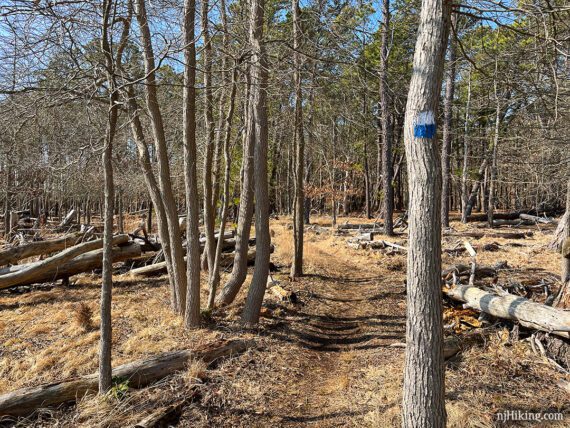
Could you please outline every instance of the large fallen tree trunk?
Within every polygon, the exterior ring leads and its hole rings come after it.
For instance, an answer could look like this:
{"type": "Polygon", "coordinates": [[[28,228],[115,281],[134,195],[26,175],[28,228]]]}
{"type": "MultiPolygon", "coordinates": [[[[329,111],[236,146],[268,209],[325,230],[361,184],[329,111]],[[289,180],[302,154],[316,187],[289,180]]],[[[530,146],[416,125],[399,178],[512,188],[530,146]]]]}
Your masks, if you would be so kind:
{"type": "MultiPolygon", "coordinates": [[[[49,282],[64,278],[68,278],[74,275],[103,267],[102,266],[102,249],[89,252],[76,257],[62,264],[51,266],[47,269],[43,269],[33,276],[24,277],[16,284],[7,285],[3,282],[4,274],[9,273],[17,273],[31,265],[18,265],[0,270],[0,289],[4,289],[15,286],[27,285],[37,283],[49,282]]],[[[124,261],[141,255],[140,245],[131,242],[130,244],[113,248],[112,259],[113,263],[124,261]]],[[[31,264],[36,265],[37,263],[31,264]]]]}
{"type": "MultiPolygon", "coordinates": [[[[223,357],[234,355],[254,346],[254,342],[238,340],[213,343],[197,351],[186,350],[163,353],[145,360],[140,360],[116,367],[112,373],[113,378],[127,379],[129,387],[141,388],[184,369],[191,359],[203,361],[209,364],[223,357]]],[[[88,392],[96,392],[98,388],[98,373],[59,382],[33,387],[20,389],[0,396],[0,415],[25,416],[38,409],[80,399],[88,392]]]]}
{"type": "MultiPolygon", "coordinates": [[[[8,288],[12,286],[40,282],[45,278],[45,273],[53,271],[57,272],[60,265],[71,260],[80,255],[103,247],[103,239],[87,242],[74,246],[41,261],[31,264],[25,265],[18,271],[8,273],[0,276],[0,289],[8,288]]],[[[118,245],[126,243],[129,239],[128,235],[118,235],[113,238],[113,245],[118,245]]]]}
{"type": "Polygon", "coordinates": [[[525,298],[506,293],[503,295],[495,295],[482,290],[474,286],[465,285],[461,285],[451,288],[443,287],[443,292],[451,298],[465,303],[469,307],[487,313],[496,317],[516,321],[526,327],[543,331],[558,335],[566,338],[570,337],[570,312],[560,310],[544,305],[533,302],[525,298]]]}
{"type": "Polygon", "coordinates": [[[519,219],[521,218],[514,220],[493,220],[493,226],[497,227],[504,226],[526,226],[535,225],[534,221],[519,219]]]}
{"type": "MultiPolygon", "coordinates": [[[[160,262],[139,268],[133,269],[129,272],[130,275],[139,276],[149,276],[161,274],[167,272],[166,262],[160,262]]],[[[230,267],[233,265],[235,253],[222,253],[221,255],[220,266],[225,267],[230,267]]],[[[248,251],[247,258],[248,264],[255,262],[255,257],[256,253],[255,249],[251,249],[248,251]]],[[[186,262],[186,257],[184,259],[186,262]]]]}
{"type": "Polygon", "coordinates": [[[14,263],[26,258],[42,255],[47,255],[67,248],[75,245],[83,238],[83,233],[75,233],[51,240],[31,242],[26,244],[8,248],[4,250],[0,251],[0,266],[14,263]]]}
{"type": "Polygon", "coordinates": [[[535,223],[550,224],[554,224],[557,222],[553,219],[548,217],[544,217],[536,216],[528,214],[521,213],[520,216],[521,219],[535,223]]]}

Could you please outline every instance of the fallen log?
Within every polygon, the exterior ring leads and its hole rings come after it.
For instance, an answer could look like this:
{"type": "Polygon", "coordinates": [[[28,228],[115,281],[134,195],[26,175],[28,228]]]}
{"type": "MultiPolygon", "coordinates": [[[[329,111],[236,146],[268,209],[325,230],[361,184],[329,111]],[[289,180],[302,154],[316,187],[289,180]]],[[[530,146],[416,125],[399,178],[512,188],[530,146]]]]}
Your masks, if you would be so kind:
{"type": "Polygon", "coordinates": [[[535,216],[533,215],[521,213],[520,216],[521,219],[535,223],[550,224],[555,224],[556,222],[552,218],[535,216]]]}
{"type": "Polygon", "coordinates": [[[353,230],[376,229],[380,229],[382,226],[376,223],[353,224],[352,224],[348,223],[345,224],[337,225],[337,229],[342,230],[353,230]]]}
{"type": "MultiPolygon", "coordinates": [[[[145,360],[140,360],[125,364],[114,368],[112,374],[113,378],[124,379],[128,380],[129,387],[140,388],[148,385],[184,369],[191,359],[197,359],[209,364],[219,359],[240,353],[253,346],[255,342],[239,340],[233,340],[211,344],[199,350],[185,350],[163,353],[145,360]]],[[[41,385],[36,387],[23,388],[0,396],[0,415],[24,416],[32,413],[38,409],[80,399],[86,394],[98,391],[98,373],[54,383],[41,385]]]]}
{"type": "MultiPolygon", "coordinates": [[[[484,343],[486,338],[487,330],[478,329],[461,335],[455,335],[444,339],[444,358],[449,359],[458,353],[471,347],[477,344],[484,343]]],[[[390,345],[390,347],[401,348],[406,348],[406,343],[401,342],[397,342],[390,345]]]]}
{"type": "MultiPolygon", "coordinates": [[[[100,249],[82,254],[62,264],[52,265],[47,269],[43,269],[36,274],[21,279],[18,283],[6,286],[2,281],[6,273],[17,273],[24,269],[30,265],[18,265],[0,270],[0,289],[4,289],[15,286],[28,285],[35,283],[49,282],[64,278],[68,278],[74,275],[100,268],[102,267],[102,256],[103,250],[100,249]]],[[[124,261],[141,255],[140,245],[133,243],[127,245],[113,248],[112,259],[113,263],[124,261]]],[[[31,265],[38,265],[37,262],[31,265]]]]}
{"type": "Polygon", "coordinates": [[[443,292],[452,299],[463,302],[469,307],[500,318],[519,322],[523,326],[534,329],[544,331],[564,337],[570,337],[570,312],[560,310],[544,305],[533,302],[525,298],[506,293],[502,295],[495,295],[480,289],[478,287],[466,285],[462,285],[451,288],[443,287],[443,292]]]}
{"type": "MultiPolygon", "coordinates": [[[[442,277],[447,278],[451,276],[454,272],[458,277],[467,277],[472,275],[472,265],[459,264],[447,269],[442,272],[442,277]]],[[[475,274],[475,278],[479,279],[487,277],[493,277],[497,275],[497,269],[493,267],[489,266],[477,266],[474,273],[475,274]]]]}
{"type": "MultiPolygon", "coordinates": [[[[60,265],[71,260],[80,255],[103,247],[103,239],[86,242],[71,247],[39,262],[34,263],[22,266],[22,269],[12,272],[0,276],[0,289],[5,289],[17,285],[27,284],[39,282],[45,277],[45,272],[53,271],[57,272],[60,265]]],[[[126,243],[129,239],[128,235],[118,235],[113,238],[113,245],[118,245],[126,243]]]]}
{"type": "Polygon", "coordinates": [[[483,232],[466,232],[460,233],[452,232],[450,233],[444,233],[444,236],[461,237],[470,237],[476,239],[480,239],[486,237],[518,240],[516,239],[525,239],[533,236],[533,232],[517,232],[511,233],[507,232],[503,233],[483,232]]]}
{"type": "MultiPolygon", "coordinates": [[[[519,218],[521,213],[518,211],[512,211],[514,212],[498,213],[493,213],[493,218],[500,220],[515,220],[519,218]]],[[[467,217],[467,222],[488,222],[488,213],[483,214],[473,214],[467,217]]]]}
{"type": "Polygon", "coordinates": [[[26,258],[42,255],[47,255],[65,249],[78,243],[83,238],[83,233],[75,233],[51,240],[31,242],[26,244],[8,248],[4,250],[0,251],[0,266],[14,263],[26,258]]]}
{"type": "Polygon", "coordinates": [[[535,222],[533,221],[521,219],[518,219],[514,220],[493,220],[493,225],[494,227],[507,226],[528,226],[535,225],[535,222]]]}
{"type": "MultiPolygon", "coordinates": [[[[157,263],[134,269],[128,272],[128,274],[136,276],[149,276],[161,274],[167,272],[167,266],[165,261],[157,263]]],[[[221,253],[220,266],[226,268],[232,266],[234,261],[234,253],[221,253]]],[[[247,256],[248,264],[255,262],[255,256],[256,252],[255,249],[249,249],[247,256]]],[[[184,259],[186,262],[186,257],[184,259]]]]}
{"type": "Polygon", "coordinates": [[[73,219],[76,213],[76,211],[75,209],[71,209],[66,216],[61,222],[58,227],[61,228],[65,227],[69,225],[73,219]]]}

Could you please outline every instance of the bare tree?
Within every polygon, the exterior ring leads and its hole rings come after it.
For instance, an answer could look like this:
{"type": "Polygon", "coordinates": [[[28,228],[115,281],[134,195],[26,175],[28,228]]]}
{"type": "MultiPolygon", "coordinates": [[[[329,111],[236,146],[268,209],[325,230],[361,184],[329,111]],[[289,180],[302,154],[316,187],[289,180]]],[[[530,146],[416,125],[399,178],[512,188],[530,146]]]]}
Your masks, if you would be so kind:
{"type": "Polygon", "coordinates": [[[295,145],[295,203],[293,217],[293,228],[294,254],[291,269],[291,278],[302,276],[303,270],[304,217],[304,167],[305,159],[304,154],[305,148],[303,118],[303,108],[302,81],[301,71],[302,63],[300,52],[301,38],[301,32],[299,0],[292,0],[293,32],[294,81],[295,91],[294,143],[295,145]]]}
{"type": "MultiPolygon", "coordinates": [[[[449,64],[446,77],[446,87],[444,109],[443,137],[442,146],[442,184],[441,207],[441,221],[442,227],[449,227],[449,205],[451,193],[451,168],[450,159],[452,140],[453,105],[455,89],[456,69],[456,52],[455,39],[451,38],[449,44],[449,64]]],[[[452,17],[452,26],[456,28],[457,18],[457,14],[452,17]]]]}
{"type": "Polygon", "coordinates": [[[407,264],[407,321],[406,332],[407,340],[404,379],[403,404],[403,427],[444,427],[446,423],[444,374],[442,301],[440,288],[441,280],[441,166],[439,152],[436,142],[436,120],[443,73],[443,65],[449,30],[452,5],[452,0],[423,0],[413,64],[413,72],[407,100],[404,134],[408,170],[410,202],[409,207],[409,246],[407,264]]]}
{"type": "Polygon", "coordinates": [[[185,312],[185,327],[194,327],[200,324],[200,246],[198,188],[197,179],[196,120],[196,94],[195,90],[196,74],[195,21],[195,0],[185,0],[184,5],[184,79],[183,102],[183,129],[185,189],[187,205],[186,219],[187,241],[187,296],[185,312]]]}
{"type": "Polygon", "coordinates": [[[388,82],[389,31],[390,25],[390,0],[383,0],[382,5],[383,20],[381,30],[382,35],[380,61],[380,117],[381,127],[380,132],[383,143],[382,150],[382,163],[383,203],[383,214],[385,235],[393,236],[393,219],[394,201],[393,178],[392,150],[393,140],[393,125],[392,102],[391,95],[389,91],[388,82]]]}
{"type": "Polygon", "coordinates": [[[255,137],[255,208],[256,220],[255,224],[256,238],[256,248],[255,267],[243,313],[242,320],[248,324],[254,324],[258,322],[262,302],[266,287],[269,270],[270,248],[269,217],[269,200],[267,166],[268,132],[267,107],[266,103],[267,95],[267,67],[263,37],[264,9],[264,0],[252,0],[250,4],[250,21],[249,34],[252,53],[251,64],[251,111],[255,137]]]}

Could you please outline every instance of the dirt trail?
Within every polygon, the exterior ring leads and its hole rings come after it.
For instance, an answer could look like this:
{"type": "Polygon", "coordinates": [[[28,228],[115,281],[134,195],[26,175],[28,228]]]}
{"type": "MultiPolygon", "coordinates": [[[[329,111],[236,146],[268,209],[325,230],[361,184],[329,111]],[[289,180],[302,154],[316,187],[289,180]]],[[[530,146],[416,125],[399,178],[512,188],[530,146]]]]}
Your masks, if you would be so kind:
{"type": "Polygon", "coordinates": [[[231,387],[220,378],[223,385],[212,388],[216,391],[202,400],[201,411],[209,412],[213,419],[208,420],[211,426],[284,427],[318,426],[323,427],[358,426],[378,426],[375,418],[389,407],[397,408],[399,403],[398,390],[383,397],[377,392],[384,387],[377,381],[388,378],[392,383],[400,372],[403,349],[388,346],[405,340],[405,318],[403,272],[382,272],[378,265],[366,265],[361,258],[351,259],[344,248],[325,248],[330,253],[325,257],[317,251],[309,251],[306,257],[307,275],[295,283],[283,282],[284,287],[297,291],[301,303],[270,306],[273,312],[271,320],[260,333],[269,341],[265,350],[253,356],[254,361],[237,369],[240,374],[231,387]],[[213,398],[222,394],[231,396],[234,403],[218,403],[213,398]],[[387,369],[386,375],[379,374],[378,369],[387,369]],[[219,407],[212,415],[212,410],[216,403],[219,407]]]}

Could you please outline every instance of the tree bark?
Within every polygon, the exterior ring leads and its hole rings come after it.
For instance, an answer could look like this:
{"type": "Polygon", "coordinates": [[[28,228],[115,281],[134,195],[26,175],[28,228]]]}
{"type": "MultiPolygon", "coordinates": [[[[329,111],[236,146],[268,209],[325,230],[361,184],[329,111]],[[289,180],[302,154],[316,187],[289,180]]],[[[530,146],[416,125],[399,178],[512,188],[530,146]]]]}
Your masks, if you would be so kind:
{"type": "Polygon", "coordinates": [[[252,103],[253,121],[255,128],[255,197],[256,201],[255,208],[256,220],[255,224],[256,236],[256,254],[255,267],[243,313],[242,319],[245,324],[254,324],[258,323],[261,306],[265,291],[269,269],[270,247],[269,220],[269,202],[267,168],[268,131],[266,98],[267,94],[267,67],[263,37],[264,10],[265,6],[264,0],[252,0],[250,4],[250,43],[252,51],[251,69],[252,87],[252,103]]]}
{"type": "Polygon", "coordinates": [[[294,252],[290,274],[291,278],[296,278],[303,275],[303,253],[304,231],[304,155],[305,145],[304,140],[303,109],[302,78],[301,73],[302,61],[299,51],[301,43],[301,32],[299,0],[292,0],[293,32],[294,83],[295,91],[294,141],[296,150],[295,163],[295,201],[293,217],[293,230],[294,252]]]}
{"type": "Polygon", "coordinates": [[[172,188],[168,153],[163,121],[157,94],[156,67],[149,23],[148,23],[145,0],[135,0],[137,20],[140,28],[145,70],[145,90],[149,115],[154,137],[158,162],[159,184],[163,200],[166,217],[171,248],[172,270],[171,274],[174,278],[176,296],[173,305],[180,314],[184,314],[186,303],[186,295],[187,281],[185,273],[182,267],[184,266],[183,260],[184,256],[180,236],[180,230],[178,220],[177,208],[172,188]]]}
{"type": "Polygon", "coordinates": [[[469,199],[468,188],[468,184],[469,148],[469,128],[470,114],[471,92],[471,75],[472,71],[470,67],[468,77],[468,90],[465,111],[464,125],[463,146],[464,147],[463,154],[462,182],[461,193],[462,222],[466,224],[468,215],[467,212],[467,207],[469,199]]]}
{"type": "Polygon", "coordinates": [[[227,305],[233,302],[245,280],[247,275],[247,258],[248,246],[254,206],[254,173],[255,128],[252,109],[253,105],[250,98],[250,94],[253,89],[250,80],[250,76],[246,75],[247,82],[246,107],[246,131],[244,135],[241,196],[239,208],[235,257],[231,274],[229,279],[226,283],[217,299],[218,305],[227,305]]]}
{"type": "Polygon", "coordinates": [[[200,250],[199,211],[197,177],[196,120],[196,94],[195,90],[196,72],[195,21],[195,0],[184,0],[184,40],[185,44],[184,55],[183,125],[185,190],[187,210],[186,215],[187,259],[187,295],[184,320],[186,328],[197,327],[200,323],[200,250]]]}
{"type": "Polygon", "coordinates": [[[445,403],[442,302],[441,295],[441,162],[435,138],[435,124],[442,81],[444,56],[448,38],[452,5],[452,0],[423,0],[413,64],[413,73],[407,100],[404,134],[409,182],[409,240],[407,266],[407,318],[406,335],[408,343],[406,350],[403,401],[403,427],[445,427],[446,421],[445,403]]]}

